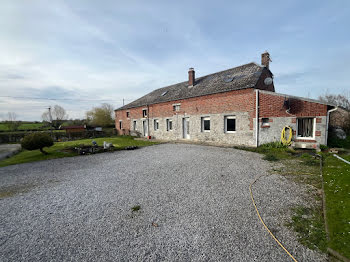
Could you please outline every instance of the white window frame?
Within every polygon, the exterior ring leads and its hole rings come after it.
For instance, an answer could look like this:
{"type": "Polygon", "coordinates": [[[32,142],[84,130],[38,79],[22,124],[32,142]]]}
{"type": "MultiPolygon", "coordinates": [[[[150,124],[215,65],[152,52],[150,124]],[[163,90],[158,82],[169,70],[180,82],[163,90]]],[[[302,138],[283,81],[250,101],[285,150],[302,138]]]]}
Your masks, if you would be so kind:
{"type": "Polygon", "coordinates": [[[142,111],[142,116],[143,118],[147,118],[148,114],[148,112],[147,108],[143,108],[142,111]],[[145,111],[145,115],[144,113],[145,111]]]}
{"type": "Polygon", "coordinates": [[[210,117],[208,116],[204,117],[201,117],[201,132],[204,132],[209,133],[211,128],[210,117]],[[204,121],[206,121],[209,120],[209,125],[210,129],[208,130],[204,130],[204,121]]]}
{"type": "Polygon", "coordinates": [[[126,117],[129,118],[130,118],[130,111],[127,111],[126,113],[126,117]]]}
{"type": "Polygon", "coordinates": [[[224,129],[225,133],[236,133],[237,129],[237,123],[236,116],[230,115],[226,116],[224,118],[224,129]],[[227,119],[235,119],[235,131],[228,131],[227,128],[227,119]]]}
{"type": "Polygon", "coordinates": [[[179,102],[178,104],[174,104],[172,105],[173,107],[173,111],[176,112],[180,111],[181,105],[179,102]]]}
{"type": "Polygon", "coordinates": [[[135,120],[133,120],[133,131],[136,131],[137,129],[137,121],[135,120]]]}
{"type": "Polygon", "coordinates": [[[265,117],[263,118],[261,118],[261,126],[263,127],[270,126],[270,122],[269,121],[270,119],[265,117]],[[263,120],[266,119],[267,119],[267,122],[264,123],[263,120]]]}
{"type": "Polygon", "coordinates": [[[173,130],[173,126],[172,119],[166,119],[166,130],[168,131],[172,131],[173,130]],[[170,128],[170,124],[169,124],[171,121],[171,130],[170,128]]]}
{"type": "Polygon", "coordinates": [[[316,117],[297,117],[296,124],[296,137],[297,139],[308,140],[315,140],[316,128],[316,117]],[[313,130],[312,134],[313,133],[312,137],[306,137],[298,136],[298,130],[299,132],[298,123],[298,119],[304,119],[306,118],[312,118],[313,120],[313,130]]]}
{"type": "Polygon", "coordinates": [[[153,124],[154,122],[154,131],[160,130],[159,129],[159,120],[158,119],[154,119],[153,124]]]}

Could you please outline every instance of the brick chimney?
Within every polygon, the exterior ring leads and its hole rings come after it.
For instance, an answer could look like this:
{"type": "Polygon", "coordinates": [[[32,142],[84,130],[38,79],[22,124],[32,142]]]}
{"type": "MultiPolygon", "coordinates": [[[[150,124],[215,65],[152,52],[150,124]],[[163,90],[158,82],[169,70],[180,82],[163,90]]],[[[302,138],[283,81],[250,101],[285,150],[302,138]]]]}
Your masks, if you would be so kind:
{"type": "Polygon", "coordinates": [[[263,54],[262,52],[261,59],[261,64],[267,68],[268,70],[269,68],[269,62],[271,62],[270,55],[266,50],[263,54]]]}
{"type": "Polygon", "coordinates": [[[195,85],[195,73],[194,68],[189,68],[188,74],[189,78],[189,82],[187,83],[189,83],[189,87],[191,87],[195,85]]]}

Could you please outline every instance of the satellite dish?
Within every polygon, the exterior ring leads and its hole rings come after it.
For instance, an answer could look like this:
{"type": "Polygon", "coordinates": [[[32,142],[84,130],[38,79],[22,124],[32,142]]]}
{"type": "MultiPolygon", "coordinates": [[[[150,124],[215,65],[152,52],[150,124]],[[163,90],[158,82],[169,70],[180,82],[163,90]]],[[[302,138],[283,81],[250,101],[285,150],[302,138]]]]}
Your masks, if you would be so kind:
{"type": "Polygon", "coordinates": [[[226,75],[224,78],[224,82],[228,83],[229,82],[230,82],[235,78],[229,75],[226,75]]]}
{"type": "Polygon", "coordinates": [[[273,79],[271,77],[267,77],[266,79],[265,77],[264,84],[267,85],[271,85],[273,83],[273,79]]]}

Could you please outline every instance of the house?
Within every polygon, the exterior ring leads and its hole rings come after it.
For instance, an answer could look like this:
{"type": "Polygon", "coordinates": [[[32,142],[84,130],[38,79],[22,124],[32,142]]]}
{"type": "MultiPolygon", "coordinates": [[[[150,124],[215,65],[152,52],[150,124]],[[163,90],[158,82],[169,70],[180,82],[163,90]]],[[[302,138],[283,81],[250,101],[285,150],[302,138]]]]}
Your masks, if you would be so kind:
{"type": "Polygon", "coordinates": [[[183,139],[197,141],[212,142],[218,144],[250,146],[256,146],[266,143],[280,140],[282,128],[289,125],[293,131],[293,146],[304,148],[315,148],[322,144],[326,144],[327,138],[329,111],[337,109],[333,106],[316,100],[276,93],[273,80],[273,73],[269,70],[270,54],[266,52],[261,55],[261,64],[250,63],[212,74],[196,78],[194,68],[189,68],[187,81],[157,89],[134,101],[115,110],[115,122],[117,131],[122,134],[137,132],[143,136],[166,140],[179,140],[183,139]]]}

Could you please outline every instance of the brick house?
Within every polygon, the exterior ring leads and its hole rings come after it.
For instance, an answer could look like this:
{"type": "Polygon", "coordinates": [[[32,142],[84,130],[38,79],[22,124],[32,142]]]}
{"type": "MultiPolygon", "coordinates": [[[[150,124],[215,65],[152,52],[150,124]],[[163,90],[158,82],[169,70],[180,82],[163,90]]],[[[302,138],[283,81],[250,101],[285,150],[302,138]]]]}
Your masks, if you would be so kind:
{"type": "Polygon", "coordinates": [[[326,144],[329,111],[335,107],[320,101],[276,93],[273,81],[273,75],[269,68],[270,56],[266,51],[262,56],[262,64],[250,63],[223,71],[201,77],[195,79],[195,72],[193,68],[189,69],[187,81],[158,89],[122,107],[115,110],[115,120],[116,128],[120,134],[138,133],[142,136],[166,140],[177,140],[186,139],[196,141],[201,141],[232,145],[255,146],[274,141],[279,141],[283,127],[290,126],[293,130],[293,143],[294,147],[315,148],[321,144],[326,144]]]}

